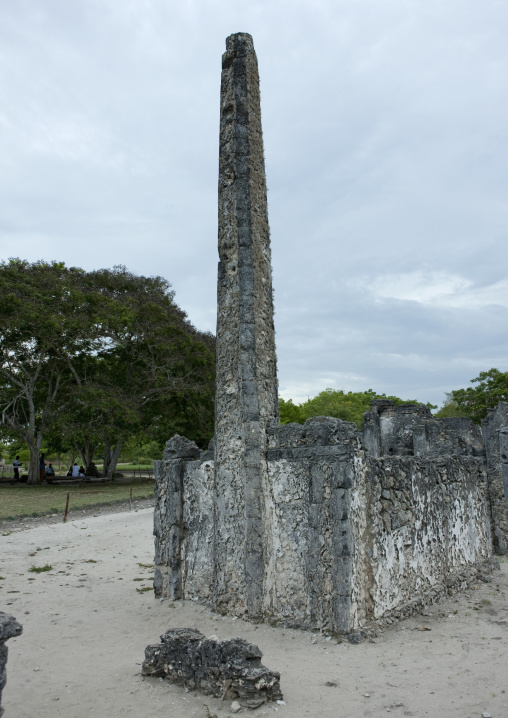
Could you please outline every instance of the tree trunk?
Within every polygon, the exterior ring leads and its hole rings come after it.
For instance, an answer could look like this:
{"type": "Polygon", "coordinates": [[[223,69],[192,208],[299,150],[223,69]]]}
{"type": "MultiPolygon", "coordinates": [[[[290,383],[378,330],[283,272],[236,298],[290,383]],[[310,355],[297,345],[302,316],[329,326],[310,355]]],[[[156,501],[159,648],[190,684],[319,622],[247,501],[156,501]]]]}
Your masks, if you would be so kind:
{"type": "Polygon", "coordinates": [[[104,439],[104,449],[103,472],[103,476],[106,477],[108,473],[110,461],[111,461],[111,444],[109,439],[104,439]]]}
{"type": "Polygon", "coordinates": [[[88,441],[85,445],[85,462],[84,466],[87,466],[93,462],[97,446],[97,444],[88,441]]]}
{"type": "Polygon", "coordinates": [[[124,440],[123,438],[119,438],[116,443],[113,452],[112,452],[108,466],[107,475],[105,471],[105,477],[112,479],[114,474],[123,444],[124,440]]]}
{"type": "Polygon", "coordinates": [[[34,485],[40,484],[40,470],[39,466],[40,454],[40,450],[42,443],[42,435],[36,437],[35,442],[28,442],[27,441],[30,453],[27,484],[34,485]]]}
{"type": "Polygon", "coordinates": [[[81,458],[82,464],[85,468],[88,467],[93,460],[96,448],[96,444],[93,444],[88,440],[81,444],[73,444],[78,451],[81,458]]]}

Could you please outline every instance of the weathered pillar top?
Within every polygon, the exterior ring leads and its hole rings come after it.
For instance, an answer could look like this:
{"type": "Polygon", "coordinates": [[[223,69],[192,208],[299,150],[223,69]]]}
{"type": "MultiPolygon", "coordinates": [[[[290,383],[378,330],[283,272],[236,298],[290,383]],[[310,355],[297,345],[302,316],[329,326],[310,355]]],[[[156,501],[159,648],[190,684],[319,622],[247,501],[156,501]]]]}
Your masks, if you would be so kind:
{"type": "Polygon", "coordinates": [[[253,38],[249,33],[240,32],[229,35],[226,39],[226,52],[232,52],[238,45],[243,44],[249,49],[254,49],[253,38]]]}

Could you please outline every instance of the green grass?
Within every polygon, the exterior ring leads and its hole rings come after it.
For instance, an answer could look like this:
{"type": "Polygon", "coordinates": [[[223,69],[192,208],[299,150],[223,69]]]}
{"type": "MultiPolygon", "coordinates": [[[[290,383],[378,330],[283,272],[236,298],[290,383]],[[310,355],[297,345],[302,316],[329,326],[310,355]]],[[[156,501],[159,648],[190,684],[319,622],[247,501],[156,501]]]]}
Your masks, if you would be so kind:
{"type": "Polygon", "coordinates": [[[53,566],[45,564],[47,565],[45,565],[41,567],[32,566],[29,570],[29,572],[37,573],[41,573],[46,572],[53,570],[53,566]]]}
{"type": "Polygon", "coordinates": [[[25,484],[5,485],[0,485],[0,520],[13,520],[17,518],[64,512],[66,502],[67,492],[70,492],[69,510],[107,504],[112,504],[128,500],[132,486],[133,499],[153,497],[153,479],[135,479],[131,481],[120,483],[86,483],[68,486],[62,485],[52,485],[30,486],[25,484]]]}

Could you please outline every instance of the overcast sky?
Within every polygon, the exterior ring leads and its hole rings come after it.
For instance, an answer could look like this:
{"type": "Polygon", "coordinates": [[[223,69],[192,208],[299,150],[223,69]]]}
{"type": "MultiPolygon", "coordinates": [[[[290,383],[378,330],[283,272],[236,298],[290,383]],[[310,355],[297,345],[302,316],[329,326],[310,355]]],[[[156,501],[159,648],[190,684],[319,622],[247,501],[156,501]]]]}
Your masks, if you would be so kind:
{"type": "Polygon", "coordinates": [[[253,36],[259,63],[273,261],[280,395],[300,402],[328,387],[381,392],[441,404],[446,392],[465,385],[481,371],[494,367],[508,371],[508,41],[508,2],[499,0],[183,0],[0,0],[0,258],[55,259],[88,269],[124,264],[134,273],[165,276],[172,284],[179,304],[198,328],[214,331],[216,310],[218,133],[221,60],[227,35],[243,30],[253,36]]]}

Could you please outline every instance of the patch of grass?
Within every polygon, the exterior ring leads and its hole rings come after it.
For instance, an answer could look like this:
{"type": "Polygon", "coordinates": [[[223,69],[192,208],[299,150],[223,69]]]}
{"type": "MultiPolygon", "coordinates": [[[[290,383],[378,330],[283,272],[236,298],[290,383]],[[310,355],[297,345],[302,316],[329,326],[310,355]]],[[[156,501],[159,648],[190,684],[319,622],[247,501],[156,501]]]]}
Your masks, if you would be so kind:
{"type": "Polygon", "coordinates": [[[0,575],[0,580],[5,580],[5,577],[1,576],[0,575]]]}
{"type": "Polygon", "coordinates": [[[89,560],[85,560],[82,562],[89,563],[97,563],[97,561],[92,559],[87,559],[89,560]]]}
{"type": "Polygon", "coordinates": [[[154,566],[154,564],[150,564],[140,563],[138,561],[138,566],[142,567],[143,568],[153,568],[154,566]]]}
{"type": "Polygon", "coordinates": [[[39,516],[51,513],[64,513],[67,493],[70,493],[69,509],[92,507],[99,505],[110,505],[120,502],[128,502],[131,487],[134,499],[148,498],[153,496],[153,480],[144,478],[137,478],[120,483],[85,483],[73,485],[48,485],[30,486],[25,484],[7,485],[0,485],[0,520],[14,520],[22,517],[39,516]]]}
{"type": "Polygon", "coordinates": [[[38,567],[32,566],[29,570],[29,572],[36,573],[40,573],[47,572],[53,570],[53,566],[47,564],[46,565],[42,567],[38,567]]]}
{"type": "Polygon", "coordinates": [[[142,588],[136,588],[136,591],[141,593],[154,590],[151,588],[153,587],[146,587],[142,588]]]}
{"type": "Polygon", "coordinates": [[[481,602],[481,604],[486,605],[491,605],[492,603],[492,601],[488,599],[482,599],[481,602]]]}

